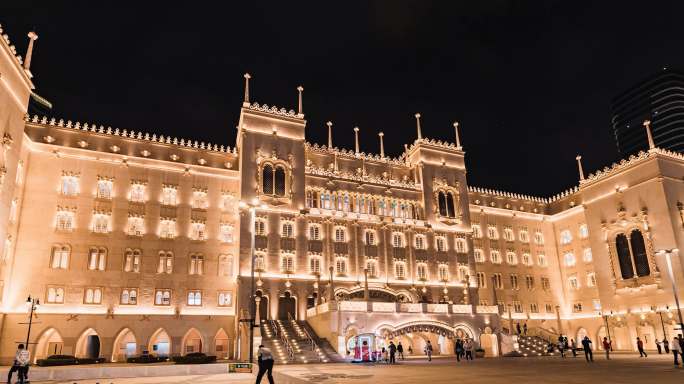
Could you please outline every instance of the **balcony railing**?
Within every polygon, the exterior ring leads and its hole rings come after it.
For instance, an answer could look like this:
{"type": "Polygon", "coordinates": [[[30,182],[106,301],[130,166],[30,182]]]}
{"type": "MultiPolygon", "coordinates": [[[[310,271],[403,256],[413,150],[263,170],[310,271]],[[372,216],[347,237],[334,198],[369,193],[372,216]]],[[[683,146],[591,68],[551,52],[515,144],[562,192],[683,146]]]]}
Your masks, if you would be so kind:
{"type": "Polygon", "coordinates": [[[392,250],[392,256],[395,258],[404,259],[406,258],[406,254],[407,252],[405,247],[393,247],[392,250]]]}
{"type": "Polygon", "coordinates": [[[365,245],[364,248],[364,252],[365,256],[370,257],[377,257],[378,255],[378,246],[376,245],[365,245]]]}
{"type": "Polygon", "coordinates": [[[311,252],[322,253],[323,251],[323,242],[320,240],[309,240],[308,243],[308,251],[311,252]]]}
{"type": "Polygon", "coordinates": [[[307,316],[312,316],[324,313],[328,311],[368,312],[407,314],[423,313],[438,314],[471,314],[474,312],[480,314],[499,314],[497,306],[475,306],[459,304],[414,303],[377,302],[357,301],[339,301],[336,306],[330,303],[326,303],[307,310],[307,316]]]}
{"type": "Polygon", "coordinates": [[[333,253],[336,254],[341,254],[345,255],[348,254],[348,243],[344,242],[334,242],[333,253]]]}
{"type": "Polygon", "coordinates": [[[280,249],[283,250],[295,250],[296,248],[296,239],[294,238],[281,238],[280,241],[280,249]]]}
{"type": "Polygon", "coordinates": [[[255,235],[255,248],[258,249],[267,249],[268,247],[268,237],[264,235],[255,235]]]}
{"type": "Polygon", "coordinates": [[[425,249],[415,249],[414,252],[415,258],[418,259],[426,260],[428,256],[427,250],[425,249]]]}

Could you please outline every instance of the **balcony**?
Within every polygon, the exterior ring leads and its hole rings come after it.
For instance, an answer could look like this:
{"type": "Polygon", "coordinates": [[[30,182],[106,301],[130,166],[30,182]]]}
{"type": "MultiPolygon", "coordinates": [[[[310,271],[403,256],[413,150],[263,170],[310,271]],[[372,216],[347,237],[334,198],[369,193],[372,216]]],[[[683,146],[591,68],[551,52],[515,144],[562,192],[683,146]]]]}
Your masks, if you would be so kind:
{"type": "Polygon", "coordinates": [[[344,242],[334,242],[333,252],[334,254],[338,254],[347,255],[348,253],[348,243],[344,242]]]}
{"type": "Polygon", "coordinates": [[[378,255],[378,246],[376,245],[365,245],[364,248],[364,255],[368,257],[377,257],[378,255]]]}
{"type": "Polygon", "coordinates": [[[407,252],[405,247],[393,247],[392,250],[392,254],[393,258],[402,259],[406,259],[406,254],[407,252]]]}
{"type": "Polygon", "coordinates": [[[268,237],[264,235],[255,235],[255,248],[258,249],[267,249],[268,247],[268,237]]]}
{"type": "Polygon", "coordinates": [[[309,240],[308,243],[308,250],[309,252],[322,253],[323,251],[323,242],[320,240],[309,240]]]}
{"type": "Polygon", "coordinates": [[[296,249],[296,239],[291,237],[282,237],[284,238],[280,238],[280,249],[283,250],[288,251],[292,251],[296,249]]]}
{"type": "Polygon", "coordinates": [[[426,249],[416,249],[415,248],[414,253],[416,260],[423,260],[423,261],[427,260],[428,256],[428,253],[426,249]]]}

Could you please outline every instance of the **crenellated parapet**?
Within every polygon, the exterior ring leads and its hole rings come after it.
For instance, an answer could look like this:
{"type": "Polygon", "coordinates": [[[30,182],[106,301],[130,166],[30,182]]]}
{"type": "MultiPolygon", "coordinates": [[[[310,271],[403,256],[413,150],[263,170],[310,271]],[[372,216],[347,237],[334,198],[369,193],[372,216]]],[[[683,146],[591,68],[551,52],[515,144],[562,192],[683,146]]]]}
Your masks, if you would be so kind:
{"type": "Polygon", "coordinates": [[[384,157],[384,158],[377,154],[367,154],[363,152],[356,153],[350,150],[337,148],[338,147],[331,148],[325,145],[319,145],[315,143],[307,143],[305,145],[305,149],[310,152],[326,155],[335,155],[341,158],[358,159],[368,161],[387,163],[395,166],[404,167],[406,166],[405,162],[400,158],[394,158],[384,157]]]}
{"type": "Polygon", "coordinates": [[[299,119],[303,119],[304,115],[296,113],[293,109],[288,110],[284,108],[279,108],[275,106],[269,106],[266,104],[261,105],[256,102],[252,102],[245,108],[252,110],[263,112],[274,115],[295,118],[299,119]]]}

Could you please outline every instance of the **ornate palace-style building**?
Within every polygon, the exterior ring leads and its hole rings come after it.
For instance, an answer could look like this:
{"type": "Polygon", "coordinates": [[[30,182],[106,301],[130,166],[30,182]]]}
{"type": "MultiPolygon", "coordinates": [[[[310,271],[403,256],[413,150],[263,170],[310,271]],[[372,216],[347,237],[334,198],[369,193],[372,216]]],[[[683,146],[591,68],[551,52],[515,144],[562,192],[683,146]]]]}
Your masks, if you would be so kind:
{"type": "Polygon", "coordinates": [[[63,354],[119,361],[137,354],[176,355],[199,351],[225,358],[247,358],[250,313],[256,312],[255,340],[273,345],[282,361],[326,361],[344,358],[361,341],[378,348],[393,339],[420,352],[426,340],[431,340],[437,353],[452,354],[454,337],[471,337],[492,357],[516,348],[509,334],[517,323],[527,323],[531,333],[546,338],[564,334],[571,338],[610,336],[616,349],[632,350],[638,335],[653,349],[655,339],[671,338],[679,318],[671,283],[684,281],[684,269],[677,249],[684,248],[684,156],[654,147],[585,177],[578,156],[579,186],[549,199],[468,186],[458,124],[454,124],[454,143],[425,138],[416,113],[416,136],[397,159],[385,155],[380,131],[380,154],[362,153],[357,136],[354,151],[333,146],[331,122],[326,146],[307,142],[300,86],[297,112],[252,102],[247,75],[234,146],[211,144],[130,130],[26,114],[34,86],[29,62],[36,35],[32,32],[26,60],[21,59],[5,34],[0,40],[0,242],[2,249],[0,267],[0,356],[7,362],[27,333],[27,296],[41,299],[30,337],[34,358],[63,354]]]}

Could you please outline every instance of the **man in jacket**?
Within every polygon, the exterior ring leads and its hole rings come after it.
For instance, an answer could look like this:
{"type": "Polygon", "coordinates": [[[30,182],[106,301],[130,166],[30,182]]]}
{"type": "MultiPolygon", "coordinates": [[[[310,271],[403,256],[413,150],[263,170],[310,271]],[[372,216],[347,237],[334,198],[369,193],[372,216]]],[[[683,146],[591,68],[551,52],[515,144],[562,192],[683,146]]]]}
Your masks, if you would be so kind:
{"type": "Polygon", "coordinates": [[[391,364],[395,364],[396,362],[395,353],[396,355],[397,348],[393,342],[394,341],[390,341],[389,348],[388,346],[389,352],[389,363],[391,364]]]}
{"type": "Polygon", "coordinates": [[[263,376],[266,373],[270,384],[274,384],[272,373],[274,363],[274,359],[272,353],[270,349],[266,348],[262,345],[259,345],[258,352],[258,363],[259,369],[256,380],[256,384],[260,384],[263,376]]]}
{"type": "Polygon", "coordinates": [[[671,344],[671,348],[670,348],[674,357],[674,364],[677,368],[679,365],[679,356],[682,352],[682,349],[679,341],[681,337],[681,335],[678,336],[673,338],[673,340],[671,344]]]}
{"type": "Polygon", "coordinates": [[[593,353],[591,347],[592,343],[588,336],[585,336],[581,343],[582,344],[585,356],[587,362],[593,362],[593,353]]]}

